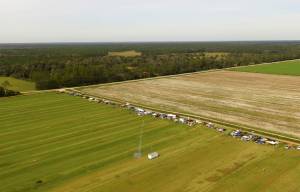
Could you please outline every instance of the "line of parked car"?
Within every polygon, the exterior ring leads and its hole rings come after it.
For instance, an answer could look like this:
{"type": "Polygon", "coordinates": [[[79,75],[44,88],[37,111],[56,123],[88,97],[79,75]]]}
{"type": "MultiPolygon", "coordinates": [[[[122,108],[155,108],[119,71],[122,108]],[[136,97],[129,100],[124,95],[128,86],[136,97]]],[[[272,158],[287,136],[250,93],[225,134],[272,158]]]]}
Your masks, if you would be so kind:
{"type": "Polygon", "coordinates": [[[124,107],[130,110],[135,112],[137,115],[141,116],[150,115],[156,118],[172,120],[172,121],[188,125],[189,126],[194,126],[194,125],[202,123],[201,121],[194,119],[193,119],[189,117],[182,117],[175,114],[170,114],[158,112],[153,111],[149,110],[134,106],[129,103],[127,103],[124,105],[121,106],[124,107]]]}
{"type": "Polygon", "coordinates": [[[173,114],[169,114],[158,112],[152,111],[131,105],[130,103],[126,103],[123,105],[106,99],[102,99],[84,94],[80,93],[81,92],[66,90],[65,89],[58,91],[61,93],[67,93],[72,96],[78,96],[84,98],[82,99],[86,99],[91,102],[102,103],[112,105],[118,105],[121,107],[126,108],[130,110],[135,112],[137,115],[141,116],[150,115],[156,118],[167,119],[176,122],[188,125],[189,126],[194,126],[194,125],[202,123],[201,121],[187,117],[183,117],[173,114]]]}
{"type": "Polygon", "coordinates": [[[280,142],[272,139],[271,139],[259,136],[254,134],[250,134],[246,132],[242,132],[241,130],[234,130],[236,131],[232,131],[230,134],[232,137],[239,138],[243,141],[252,141],[258,144],[263,144],[278,145],[279,143],[280,142]]]}
{"type": "MultiPolygon", "coordinates": [[[[252,141],[258,144],[267,144],[275,146],[279,145],[280,142],[276,140],[260,136],[256,135],[251,133],[243,132],[240,130],[235,130],[230,133],[230,134],[232,137],[239,138],[243,141],[252,141]]],[[[293,149],[300,150],[300,146],[296,146],[287,144],[285,144],[284,148],[287,149],[293,149]]]]}

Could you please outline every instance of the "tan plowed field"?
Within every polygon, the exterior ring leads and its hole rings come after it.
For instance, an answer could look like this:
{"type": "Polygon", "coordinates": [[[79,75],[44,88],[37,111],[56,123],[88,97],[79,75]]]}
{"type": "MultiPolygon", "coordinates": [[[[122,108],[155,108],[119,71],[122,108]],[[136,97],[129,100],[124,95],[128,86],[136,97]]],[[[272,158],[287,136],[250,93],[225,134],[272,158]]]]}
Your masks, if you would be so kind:
{"type": "Polygon", "coordinates": [[[156,79],[133,82],[129,82],[83,89],[83,91],[96,95],[120,99],[124,100],[181,112],[185,112],[227,121],[268,130],[284,133],[300,137],[300,77],[270,75],[240,72],[222,71],[216,71],[214,72],[200,73],[183,76],[162,78],[156,79]]]}

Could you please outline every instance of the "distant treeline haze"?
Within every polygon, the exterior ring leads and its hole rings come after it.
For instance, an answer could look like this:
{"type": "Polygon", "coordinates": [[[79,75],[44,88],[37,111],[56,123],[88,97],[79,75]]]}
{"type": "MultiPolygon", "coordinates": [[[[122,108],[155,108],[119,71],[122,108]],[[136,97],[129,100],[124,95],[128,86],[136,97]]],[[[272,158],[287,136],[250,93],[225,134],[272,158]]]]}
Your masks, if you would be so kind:
{"type": "Polygon", "coordinates": [[[300,58],[300,42],[217,42],[213,43],[138,43],[132,44],[128,43],[116,44],[50,44],[0,45],[0,76],[11,76],[22,79],[27,79],[35,81],[38,89],[46,89],[103,83],[174,74],[212,69],[218,69],[222,68],[283,60],[300,58]],[[142,53],[141,56],[131,57],[111,56],[107,53],[114,51],[127,51],[134,50],[142,53]]]}

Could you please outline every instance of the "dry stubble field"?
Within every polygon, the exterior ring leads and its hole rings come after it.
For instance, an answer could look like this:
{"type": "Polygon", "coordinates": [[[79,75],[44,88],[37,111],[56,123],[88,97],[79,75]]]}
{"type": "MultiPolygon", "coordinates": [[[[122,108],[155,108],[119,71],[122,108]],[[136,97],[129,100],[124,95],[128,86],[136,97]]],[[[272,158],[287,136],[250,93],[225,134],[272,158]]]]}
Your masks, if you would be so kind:
{"type": "Polygon", "coordinates": [[[130,82],[108,85],[102,85],[98,87],[85,88],[81,90],[90,94],[125,100],[129,102],[134,102],[157,107],[165,109],[194,114],[244,125],[300,137],[300,78],[298,77],[249,73],[241,72],[219,71],[214,72],[198,73],[194,74],[148,80],[130,82]]]}

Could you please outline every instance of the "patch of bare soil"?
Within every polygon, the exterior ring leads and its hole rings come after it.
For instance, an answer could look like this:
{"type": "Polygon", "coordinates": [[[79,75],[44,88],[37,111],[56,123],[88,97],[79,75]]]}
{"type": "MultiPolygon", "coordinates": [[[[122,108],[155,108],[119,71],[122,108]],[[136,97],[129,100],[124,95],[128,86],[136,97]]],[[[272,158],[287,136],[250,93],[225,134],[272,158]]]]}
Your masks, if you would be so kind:
{"type": "Polygon", "coordinates": [[[96,95],[122,99],[129,102],[136,102],[172,110],[196,114],[246,125],[263,129],[285,133],[300,137],[300,77],[270,75],[251,73],[224,71],[215,71],[217,72],[201,73],[175,77],[169,77],[158,79],[134,82],[129,82],[113,85],[96,87],[83,89],[83,91],[96,95]]]}

